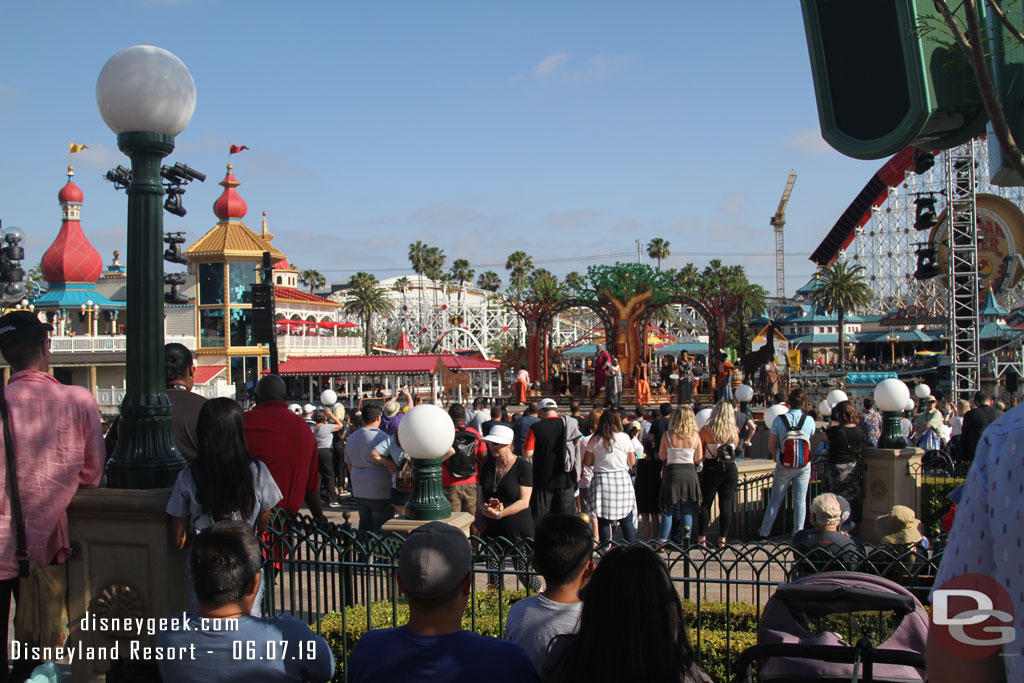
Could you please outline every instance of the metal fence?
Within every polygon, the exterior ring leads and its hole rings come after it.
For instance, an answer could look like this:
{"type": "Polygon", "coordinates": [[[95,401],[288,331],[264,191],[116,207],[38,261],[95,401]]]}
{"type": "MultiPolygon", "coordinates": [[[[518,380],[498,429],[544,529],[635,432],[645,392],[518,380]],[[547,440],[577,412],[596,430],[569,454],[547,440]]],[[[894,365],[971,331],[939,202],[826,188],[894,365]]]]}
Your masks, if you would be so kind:
{"type": "MultiPolygon", "coordinates": [[[[800,553],[788,544],[760,543],[731,543],[725,548],[665,545],[656,548],[666,562],[689,617],[692,642],[704,665],[731,676],[734,654],[732,642],[738,638],[740,646],[751,642],[751,631],[776,587],[802,574],[818,571],[860,571],[889,578],[911,589],[924,602],[941,556],[941,546],[926,554],[900,548],[870,547],[846,556],[800,553]]],[[[343,641],[337,663],[343,673],[357,638],[368,629],[398,626],[406,621],[408,610],[397,586],[396,569],[403,537],[356,533],[348,524],[318,525],[308,516],[290,518],[276,517],[262,540],[266,552],[264,614],[289,614],[334,633],[343,641]]],[[[513,601],[540,588],[531,567],[532,541],[474,538],[474,580],[467,613],[467,628],[488,635],[502,636],[507,608],[513,601]]],[[[601,545],[595,552],[600,556],[616,543],[601,545]]]]}
{"type": "MultiPolygon", "coordinates": [[[[764,513],[767,507],[774,478],[773,471],[756,476],[740,478],[735,498],[732,537],[742,541],[757,540],[764,513]]],[[[791,484],[787,489],[786,495],[769,536],[779,536],[793,533],[793,512],[795,500],[791,484]]],[[[806,500],[808,504],[818,495],[825,492],[824,483],[824,460],[817,459],[811,462],[810,479],[806,500]]]]}

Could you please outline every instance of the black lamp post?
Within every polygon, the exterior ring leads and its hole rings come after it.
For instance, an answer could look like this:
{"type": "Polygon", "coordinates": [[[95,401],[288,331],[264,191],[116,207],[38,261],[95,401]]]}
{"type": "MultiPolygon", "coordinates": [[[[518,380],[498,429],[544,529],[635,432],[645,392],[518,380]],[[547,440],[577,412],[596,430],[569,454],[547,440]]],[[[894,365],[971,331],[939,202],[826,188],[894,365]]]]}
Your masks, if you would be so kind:
{"type": "Polygon", "coordinates": [[[189,122],[195,109],[195,84],[186,66],[170,52],[153,46],[134,46],[117,53],[103,67],[96,85],[97,104],[104,121],[118,137],[118,146],[131,160],[131,183],[128,187],[127,252],[127,324],[126,393],[120,409],[119,436],[116,449],[107,464],[107,481],[110,488],[144,489],[170,487],[184,464],[171,435],[171,405],[165,391],[163,317],[163,188],[160,181],[161,160],[174,150],[175,137],[189,122]]]}

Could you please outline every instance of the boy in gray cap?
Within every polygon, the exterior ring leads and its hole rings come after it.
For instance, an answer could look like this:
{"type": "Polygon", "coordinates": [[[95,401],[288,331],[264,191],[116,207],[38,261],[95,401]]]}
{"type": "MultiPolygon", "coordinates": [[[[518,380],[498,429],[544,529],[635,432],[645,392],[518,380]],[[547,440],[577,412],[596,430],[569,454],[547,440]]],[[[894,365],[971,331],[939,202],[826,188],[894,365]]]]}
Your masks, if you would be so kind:
{"type": "Polygon", "coordinates": [[[530,660],[520,645],[463,630],[461,624],[473,581],[471,547],[465,534],[456,528],[441,522],[429,522],[411,532],[400,550],[398,566],[398,586],[407,598],[410,610],[409,623],[397,628],[368,631],[358,642],[349,663],[349,681],[356,683],[382,682],[399,683],[428,680],[434,683],[450,681],[527,682],[540,680],[530,660]]]}

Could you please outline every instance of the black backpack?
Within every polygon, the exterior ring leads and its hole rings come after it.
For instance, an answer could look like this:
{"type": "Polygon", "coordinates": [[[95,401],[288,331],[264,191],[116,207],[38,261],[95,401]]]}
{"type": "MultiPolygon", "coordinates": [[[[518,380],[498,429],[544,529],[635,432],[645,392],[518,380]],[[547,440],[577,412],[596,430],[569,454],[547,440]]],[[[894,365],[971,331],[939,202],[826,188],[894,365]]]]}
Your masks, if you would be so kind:
{"type": "Polygon", "coordinates": [[[478,446],[478,437],[463,426],[456,427],[453,447],[456,452],[444,462],[453,478],[459,479],[471,477],[475,474],[477,465],[476,454],[478,446]]]}

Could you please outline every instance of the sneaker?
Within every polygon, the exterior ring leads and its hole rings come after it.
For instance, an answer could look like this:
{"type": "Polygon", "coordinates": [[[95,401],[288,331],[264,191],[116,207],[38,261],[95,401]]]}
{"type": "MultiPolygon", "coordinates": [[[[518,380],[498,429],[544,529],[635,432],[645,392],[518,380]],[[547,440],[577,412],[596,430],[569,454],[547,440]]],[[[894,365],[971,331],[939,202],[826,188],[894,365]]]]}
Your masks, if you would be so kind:
{"type": "Polygon", "coordinates": [[[343,505],[339,502],[332,502],[328,504],[329,509],[330,508],[341,508],[342,506],[343,505]]]}

